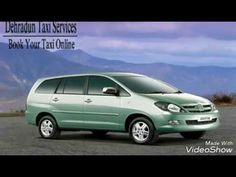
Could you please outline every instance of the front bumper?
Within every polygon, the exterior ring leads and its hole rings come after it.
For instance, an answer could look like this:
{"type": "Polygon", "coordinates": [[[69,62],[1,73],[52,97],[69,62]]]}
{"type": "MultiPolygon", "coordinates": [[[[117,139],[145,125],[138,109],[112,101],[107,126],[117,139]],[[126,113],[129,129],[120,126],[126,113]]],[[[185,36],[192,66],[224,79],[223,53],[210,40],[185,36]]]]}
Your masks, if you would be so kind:
{"type": "Polygon", "coordinates": [[[159,133],[177,133],[181,132],[200,131],[206,131],[211,130],[217,128],[220,124],[219,117],[219,113],[216,109],[216,111],[204,113],[181,113],[179,114],[165,113],[161,119],[162,120],[155,119],[157,120],[155,124],[156,128],[159,133]],[[206,118],[209,120],[202,120],[202,118],[206,118]],[[172,122],[176,123],[174,124],[170,123],[172,122]]]}

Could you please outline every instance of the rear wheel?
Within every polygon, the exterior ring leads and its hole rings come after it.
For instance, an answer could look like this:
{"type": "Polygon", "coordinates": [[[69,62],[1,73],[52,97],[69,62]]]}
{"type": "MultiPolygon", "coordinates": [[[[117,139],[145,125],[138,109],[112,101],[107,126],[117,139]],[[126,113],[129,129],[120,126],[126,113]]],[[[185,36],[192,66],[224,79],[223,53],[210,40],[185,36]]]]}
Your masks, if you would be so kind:
{"type": "Polygon", "coordinates": [[[104,130],[93,130],[92,133],[96,136],[105,136],[106,135],[108,131],[104,130]]]}
{"type": "Polygon", "coordinates": [[[129,132],[130,136],[135,143],[140,144],[150,144],[156,142],[158,138],[158,135],[152,123],[152,122],[145,118],[135,118],[131,123],[129,127],[129,132]]]}
{"type": "Polygon", "coordinates": [[[186,139],[198,139],[202,137],[205,133],[205,131],[198,131],[194,132],[181,132],[180,134],[186,139]]]}
{"type": "Polygon", "coordinates": [[[56,121],[50,116],[45,116],[41,118],[39,122],[39,127],[38,125],[39,132],[42,137],[47,139],[51,139],[58,138],[60,134],[60,130],[58,128],[56,121]]]}

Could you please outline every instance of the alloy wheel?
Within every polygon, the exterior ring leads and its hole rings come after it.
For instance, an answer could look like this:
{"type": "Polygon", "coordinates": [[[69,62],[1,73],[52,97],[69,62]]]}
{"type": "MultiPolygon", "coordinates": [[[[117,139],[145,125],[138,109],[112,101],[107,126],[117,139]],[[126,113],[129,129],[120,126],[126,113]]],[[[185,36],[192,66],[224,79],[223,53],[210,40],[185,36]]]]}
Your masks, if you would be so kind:
{"type": "Polygon", "coordinates": [[[50,120],[46,119],[44,120],[43,120],[40,126],[40,129],[43,135],[43,136],[48,137],[53,133],[53,124],[50,120]]]}
{"type": "Polygon", "coordinates": [[[134,138],[135,139],[140,142],[146,141],[149,136],[150,132],[149,126],[144,122],[138,121],[140,122],[137,122],[133,125],[132,130],[132,134],[134,138]]]}

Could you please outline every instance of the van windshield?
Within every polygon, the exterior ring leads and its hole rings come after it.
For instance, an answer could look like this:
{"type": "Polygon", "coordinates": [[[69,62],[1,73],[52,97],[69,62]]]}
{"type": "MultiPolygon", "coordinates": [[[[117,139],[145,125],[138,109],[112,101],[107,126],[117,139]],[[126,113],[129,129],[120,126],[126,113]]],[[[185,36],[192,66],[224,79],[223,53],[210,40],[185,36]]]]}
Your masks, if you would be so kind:
{"type": "Polygon", "coordinates": [[[160,93],[164,94],[177,93],[182,93],[181,91],[176,88],[165,83],[161,81],[153,79],[149,77],[141,76],[114,76],[114,78],[123,84],[131,90],[137,93],[150,94],[155,94],[160,93]]]}

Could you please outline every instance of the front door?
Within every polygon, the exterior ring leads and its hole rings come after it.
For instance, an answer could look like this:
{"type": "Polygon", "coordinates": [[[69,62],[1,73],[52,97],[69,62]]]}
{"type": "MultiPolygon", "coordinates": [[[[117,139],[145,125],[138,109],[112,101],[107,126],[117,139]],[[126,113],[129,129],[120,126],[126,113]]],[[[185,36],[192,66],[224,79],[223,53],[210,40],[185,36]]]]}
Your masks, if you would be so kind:
{"type": "Polygon", "coordinates": [[[86,127],[86,128],[91,129],[100,129],[115,130],[119,130],[121,127],[119,118],[120,118],[121,97],[117,96],[113,94],[104,94],[102,91],[104,87],[115,87],[116,89],[116,83],[110,79],[105,77],[99,76],[89,76],[87,93],[84,98],[84,119],[86,127]]]}

